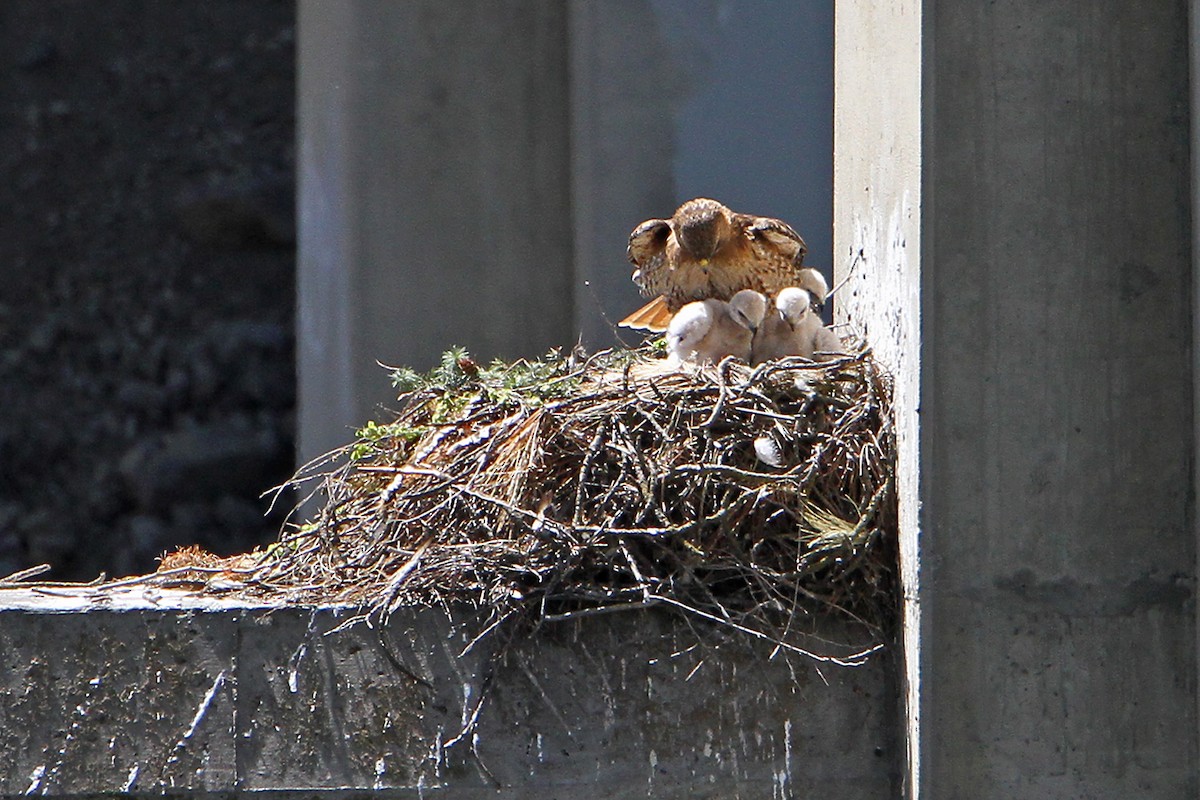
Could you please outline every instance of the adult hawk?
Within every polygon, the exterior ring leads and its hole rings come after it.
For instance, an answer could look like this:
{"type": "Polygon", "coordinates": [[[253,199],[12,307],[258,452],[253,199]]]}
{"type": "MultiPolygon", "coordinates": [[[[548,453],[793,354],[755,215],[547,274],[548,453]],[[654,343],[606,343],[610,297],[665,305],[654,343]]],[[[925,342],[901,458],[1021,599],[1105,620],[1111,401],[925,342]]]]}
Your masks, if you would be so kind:
{"type": "MultiPolygon", "coordinates": [[[[727,301],[737,292],[748,288],[771,296],[787,286],[813,286],[816,278],[824,286],[824,279],[814,270],[801,268],[807,245],[791,226],[777,219],[736,213],[713,199],[699,198],[687,201],[677,209],[671,219],[652,219],[638,225],[630,235],[627,255],[636,268],[632,277],[643,295],[655,299],[620,322],[620,326],[655,331],[665,331],[672,315],[687,303],[712,298],[727,301]]],[[[817,303],[824,302],[824,292],[812,292],[817,303]]]]}

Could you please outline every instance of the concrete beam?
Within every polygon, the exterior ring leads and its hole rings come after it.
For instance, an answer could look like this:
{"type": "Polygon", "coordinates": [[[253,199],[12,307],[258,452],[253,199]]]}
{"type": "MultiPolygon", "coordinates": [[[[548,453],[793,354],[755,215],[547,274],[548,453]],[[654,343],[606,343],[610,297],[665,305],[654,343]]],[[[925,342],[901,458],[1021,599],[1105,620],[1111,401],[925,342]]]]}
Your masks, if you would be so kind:
{"type": "Polygon", "coordinates": [[[1192,308],[1189,216],[1187,7],[1183,2],[1130,6],[1057,2],[957,5],[913,1],[884,10],[840,4],[837,43],[837,249],[843,259],[862,252],[859,301],[842,307],[900,369],[902,474],[916,462],[920,473],[901,496],[910,612],[915,697],[910,717],[918,731],[912,773],[918,797],[1174,798],[1197,793],[1196,651],[1192,308]]]}
{"type": "MultiPolygon", "coordinates": [[[[333,633],[349,611],[238,606],[174,591],[0,590],[0,646],[6,654],[0,689],[0,794],[61,797],[120,792],[137,795],[276,792],[287,798],[322,791],[402,797],[531,797],[563,793],[593,797],[783,797],[874,798],[892,796],[898,775],[891,680],[883,657],[853,670],[771,655],[772,648],[690,625],[669,613],[632,612],[544,626],[533,636],[517,639],[493,662],[483,646],[462,657],[469,628],[451,623],[440,610],[408,610],[394,617],[385,639],[400,668],[392,664],[375,630],[360,626],[333,633]],[[448,747],[476,706],[485,682],[488,686],[476,736],[448,747]]],[[[825,638],[850,638],[847,628],[804,621],[825,638]]]]}

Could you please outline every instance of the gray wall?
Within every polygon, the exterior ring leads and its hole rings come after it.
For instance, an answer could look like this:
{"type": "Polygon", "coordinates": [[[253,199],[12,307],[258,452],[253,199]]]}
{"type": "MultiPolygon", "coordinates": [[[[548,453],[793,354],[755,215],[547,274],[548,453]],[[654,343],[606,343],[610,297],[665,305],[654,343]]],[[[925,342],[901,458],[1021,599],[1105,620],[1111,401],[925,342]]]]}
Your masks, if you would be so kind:
{"type": "Polygon", "coordinates": [[[643,302],[631,282],[624,250],[629,231],[644,218],[669,215],[680,201],[697,195],[713,195],[736,209],[783,217],[808,238],[812,264],[829,269],[831,254],[831,2],[742,5],[666,0],[613,2],[397,3],[301,1],[299,46],[299,451],[302,461],[338,446],[394,396],[375,360],[427,369],[448,346],[461,343],[482,358],[530,356],[583,339],[592,348],[619,342],[612,324],[643,302]]]}
{"type": "Polygon", "coordinates": [[[347,442],[352,428],[377,415],[373,406],[394,398],[385,375],[374,363],[430,365],[449,345],[462,344],[486,358],[500,353],[531,355],[570,341],[573,327],[566,76],[565,9],[557,2],[470,6],[440,3],[300,3],[299,140],[299,448],[303,459],[347,442]]]}
{"type": "Polygon", "coordinates": [[[839,253],[865,251],[860,301],[842,308],[904,372],[900,376],[902,471],[920,465],[903,494],[910,622],[919,628],[912,715],[921,728],[913,766],[922,797],[1173,798],[1197,795],[1197,770],[1192,295],[1189,171],[1187,8],[1181,3],[1094,5],[1076,3],[932,4],[915,1],[888,9],[839,8],[836,230],[839,253]]]}
{"type": "Polygon", "coordinates": [[[656,1],[650,2],[571,2],[572,100],[572,178],[575,204],[578,325],[589,343],[606,347],[617,341],[610,325],[643,302],[632,285],[624,248],[630,230],[644,218],[668,216],[682,199],[710,195],[739,210],[779,217],[791,222],[807,240],[811,264],[830,272],[832,225],[832,1],[811,0],[790,4],[656,1]]]}

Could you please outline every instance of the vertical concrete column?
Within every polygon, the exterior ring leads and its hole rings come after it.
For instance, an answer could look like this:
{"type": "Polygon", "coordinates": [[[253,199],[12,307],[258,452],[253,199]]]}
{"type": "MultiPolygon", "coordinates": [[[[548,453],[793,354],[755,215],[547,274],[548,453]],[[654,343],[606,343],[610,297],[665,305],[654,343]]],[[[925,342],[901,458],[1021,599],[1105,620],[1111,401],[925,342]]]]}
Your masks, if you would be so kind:
{"type": "Polygon", "coordinates": [[[393,399],[386,375],[374,361],[429,367],[448,345],[463,344],[480,357],[532,355],[573,340],[573,318],[566,9],[552,0],[515,3],[414,1],[403,3],[301,0],[299,7],[299,283],[298,334],[300,452],[311,457],[346,442],[349,429],[376,415],[375,406],[393,399]]]}
{"type": "Polygon", "coordinates": [[[897,659],[903,662],[905,701],[908,708],[906,735],[909,762],[913,767],[911,792],[916,795],[919,741],[920,627],[918,536],[922,475],[919,458],[921,259],[921,155],[922,133],[921,82],[921,0],[904,0],[892,3],[839,3],[835,15],[834,190],[834,262],[836,322],[848,322],[854,332],[864,337],[894,377],[894,404],[898,454],[896,487],[899,497],[900,546],[905,636],[897,659]]]}
{"type": "Polygon", "coordinates": [[[839,4],[836,52],[835,247],[840,259],[862,254],[841,307],[897,369],[902,459],[902,500],[909,615],[916,739],[912,774],[918,797],[1173,798],[1197,795],[1197,757],[1192,304],[1186,3],[1086,4],[1073,3],[931,4],[915,0],[884,10],[839,4]]]}

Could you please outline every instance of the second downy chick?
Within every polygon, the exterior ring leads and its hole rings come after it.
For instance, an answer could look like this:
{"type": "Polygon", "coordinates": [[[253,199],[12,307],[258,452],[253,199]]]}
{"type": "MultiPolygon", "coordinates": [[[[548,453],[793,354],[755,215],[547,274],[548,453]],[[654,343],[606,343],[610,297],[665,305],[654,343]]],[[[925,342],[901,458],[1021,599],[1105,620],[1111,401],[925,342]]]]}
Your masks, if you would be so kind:
{"type": "Polygon", "coordinates": [[[798,287],[789,287],[780,291],[775,298],[774,307],[767,313],[752,342],[752,363],[756,364],[788,356],[799,356],[812,359],[818,353],[840,353],[844,351],[840,339],[831,331],[824,327],[820,318],[813,307],[813,297],[809,292],[798,287]]]}
{"type": "Polygon", "coordinates": [[[767,298],[754,290],[743,290],[738,292],[727,302],[712,298],[685,304],[672,318],[666,333],[669,364],[677,366],[683,363],[703,364],[718,363],[726,357],[733,356],[749,362],[755,334],[767,312],[767,298]]]}

